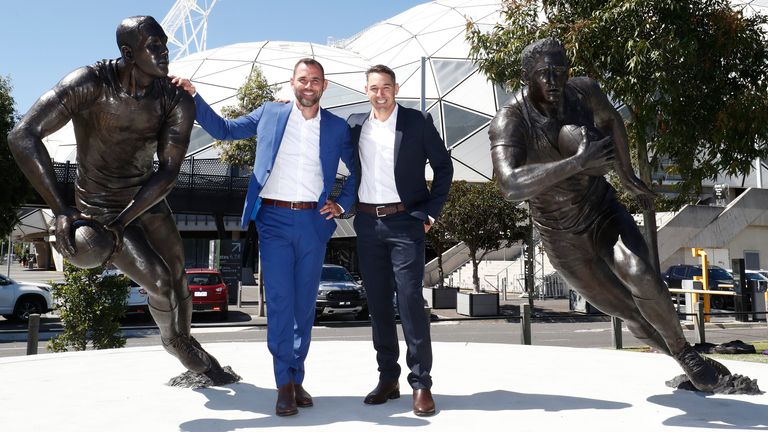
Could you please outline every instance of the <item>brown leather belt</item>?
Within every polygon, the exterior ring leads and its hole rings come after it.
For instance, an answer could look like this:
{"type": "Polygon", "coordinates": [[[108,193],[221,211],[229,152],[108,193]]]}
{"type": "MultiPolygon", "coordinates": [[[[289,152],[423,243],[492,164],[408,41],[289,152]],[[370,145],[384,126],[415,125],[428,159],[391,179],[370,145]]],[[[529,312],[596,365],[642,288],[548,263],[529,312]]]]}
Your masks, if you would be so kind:
{"type": "Polygon", "coordinates": [[[362,203],[358,203],[357,207],[359,211],[372,215],[379,218],[384,217],[398,213],[406,211],[405,205],[401,203],[396,203],[379,205],[362,203]]]}
{"type": "Polygon", "coordinates": [[[317,209],[317,202],[293,202],[277,200],[266,198],[262,198],[262,205],[267,205],[276,207],[287,208],[294,210],[317,209]]]}

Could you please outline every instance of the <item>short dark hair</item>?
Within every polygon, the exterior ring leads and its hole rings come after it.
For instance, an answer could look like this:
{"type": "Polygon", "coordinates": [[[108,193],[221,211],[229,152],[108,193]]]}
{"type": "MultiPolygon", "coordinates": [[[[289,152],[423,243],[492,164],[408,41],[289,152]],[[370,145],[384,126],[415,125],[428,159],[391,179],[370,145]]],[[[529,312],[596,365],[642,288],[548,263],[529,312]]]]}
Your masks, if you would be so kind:
{"type": "Polygon", "coordinates": [[[524,48],[521,54],[521,60],[523,72],[526,77],[529,74],[534,66],[538,57],[546,53],[554,53],[561,54],[565,60],[568,67],[570,64],[565,49],[558,39],[552,37],[547,37],[533,42],[524,48]]]}
{"type": "Polygon", "coordinates": [[[153,25],[162,29],[162,26],[151,16],[134,16],[123,19],[116,29],[116,39],[118,47],[119,48],[126,45],[135,48],[141,39],[141,27],[144,25],[153,25]]]}
{"type": "Polygon", "coordinates": [[[293,69],[293,75],[295,75],[297,69],[300,64],[310,65],[318,67],[321,71],[321,75],[322,75],[324,79],[324,69],[321,63],[313,58],[312,58],[306,57],[308,58],[303,58],[297,61],[293,69]]]}
{"type": "Polygon", "coordinates": [[[373,73],[380,73],[389,75],[392,79],[393,83],[397,83],[395,73],[392,69],[385,65],[381,64],[376,65],[372,66],[365,72],[366,80],[367,81],[370,74],[373,73]]]}

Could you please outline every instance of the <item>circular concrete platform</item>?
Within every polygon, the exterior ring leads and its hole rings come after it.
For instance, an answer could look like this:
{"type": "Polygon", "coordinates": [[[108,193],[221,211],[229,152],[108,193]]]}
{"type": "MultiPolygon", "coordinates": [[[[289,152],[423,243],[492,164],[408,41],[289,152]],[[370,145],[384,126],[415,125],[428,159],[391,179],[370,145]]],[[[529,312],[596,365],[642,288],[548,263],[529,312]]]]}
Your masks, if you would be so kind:
{"type": "MultiPolygon", "coordinates": [[[[300,410],[297,416],[285,418],[274,416],[275,395],[271,358],[264,343],[225,343],[204,345],[224,365],[229,365],[244,378],[241,383],[222,387],[192,390],[165,386],[165,381],[183,371],[178,362],[159,347],[65,353],[0,359],[0,426],[6,431],[177,431],[215,432],[260,430],[266,428],[282,430],[335,431],[402,430],[403,426],[442,432],[483,430],[540,431],[609,431],[626,430],[639,431],[716,429],[727,430],[765,430],[768,426],[768,395],[752,396],[708,395],[671,389],[663,383],[681,372],[673,360],[663,355],[604,350],[493,344],[434,343],[433,393],[439,410],[434,417],[422,418],[413,415],[405,375],[401,378],[402,398],[377,406],[365,406],[361,399],[376,383],[377,375],[372,345],[368,342],[321,342],[312,343],[304,386],[315,398],[315,407],[300,410]]],[[[768,365],[730,361],[724,363],[734,372],[758,379],[765,389],[768,384],[768,365]]]]}

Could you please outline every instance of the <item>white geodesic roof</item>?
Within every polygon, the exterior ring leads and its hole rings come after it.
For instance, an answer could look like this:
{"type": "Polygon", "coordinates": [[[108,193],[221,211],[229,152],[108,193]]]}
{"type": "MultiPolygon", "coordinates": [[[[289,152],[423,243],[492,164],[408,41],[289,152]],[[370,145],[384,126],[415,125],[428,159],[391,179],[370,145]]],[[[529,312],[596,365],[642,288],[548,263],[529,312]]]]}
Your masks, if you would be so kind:
{"type": "MultiPolygon", "coordinates": [[[[322,98],[322,106],[343,117],[355,112],[369,111],[369,103],[363,91],[365,83],[364,71],[371,65],[381,63],[394,68],[401,88],[397,100],[404,106],[419,108],[422,90],[421,77],[421,58],[426,56],[425,87],[426,105],[454,158],[455,179],[484,180],[491,177],[491,165],[487,144],[487,130],[489,122],[506,96],[503,90],[487,82],[468,58],[469,47],[464,39],[467,18],[488,31],[499,20],[500,0],[439,0],[419,5],[370,27],[347,39],[336,41],[332,46],[303,42],[268,41],[239,43],[196,53],[170,63],[171,74],[190,78],[202,96],[217,110],[237,103],[236,94],[254,66],[259,66],[269,83],[281,86],[278,97],[293,99],[288,82],[295,62],[302,57],[313,57],[323,64],[329,85],[322,98]]],[[[54,161],[75,161],[74,133],[70,124],[44,140],[54,161]]],[[[213,140],[201,128],[195,127],[188,155],[198,158],[214,158],[219,155],[210,146],[213,140]]]]}

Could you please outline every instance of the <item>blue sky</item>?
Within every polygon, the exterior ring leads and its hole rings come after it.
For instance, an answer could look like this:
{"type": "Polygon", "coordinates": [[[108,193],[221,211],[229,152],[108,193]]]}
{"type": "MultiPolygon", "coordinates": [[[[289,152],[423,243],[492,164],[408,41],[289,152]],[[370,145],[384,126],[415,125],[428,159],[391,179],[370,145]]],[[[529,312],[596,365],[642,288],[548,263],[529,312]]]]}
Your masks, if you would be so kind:
{"type": "MultiPolygon", "coordinates": [[[[23,115],[34,101],[73,69],[102,59],[119,57],[114,35],[115,28],[122,18],[134,15],[152,15],[160,22],[173,5],[174,0],[13,0],[2,3],[0,24],[0,76],[10,77],[17,111],[23,115]]],[[[341,38],[349,37],[369,26],[393,16],[428,0],[218,0],[209,18],[207,48],[242,42],[268,40],[281,40],[326,43],[328,37],[341,38]]]]}

